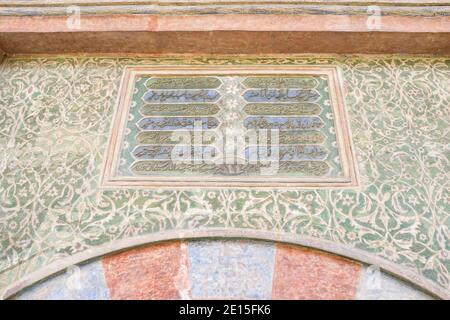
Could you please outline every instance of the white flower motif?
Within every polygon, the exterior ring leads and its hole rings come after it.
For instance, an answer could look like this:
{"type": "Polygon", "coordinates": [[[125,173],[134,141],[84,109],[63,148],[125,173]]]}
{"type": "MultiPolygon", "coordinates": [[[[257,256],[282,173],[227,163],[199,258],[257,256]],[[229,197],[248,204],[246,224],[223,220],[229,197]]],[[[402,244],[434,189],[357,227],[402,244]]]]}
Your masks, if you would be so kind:
{"type": "Polygon", "coordinates": [[[415,195],[410,195],[408,198],[409,203],[414,206],[416,206],[418,203],[417,197],[413,196],[415,195]]]}
{"type": "Polygon", "coordinates": [[[17,228],[18,224],[14,221],[12,221],[8,224],[8,228],[12,231],[13,231],[17,228]]]}
{"type": "Polygon", "coordinates": [[[233,84],[230,85],[225,88],[225,92],[232,95],[236,95],[239,94],[240,90],[240,89],[237,85],[233,84]]]}
{"type": "Polygon", "coordinates": [[[245,192],[241,191],[238,195],[240,199],[244,199],[248,196],[247,195],[245,192]]]}
{"type": "Polygon", "coordinates": [[[450,205],[450,195],[445,195],[443,200],[445,204],[450,205]]]}
{"type": "Polygon", "coordinates": [[[114,199],[118,200],[122,198],[122,193],[120,191],[116,191],[113,193],[113,197],[112,195],[113,199],[114,199]]]}
{"type": "Polygon", "coordinates": [[[233,122],[239,120],[239,114],[236,112],[229,112],[231,113],[227,113],[224,118],[225,118],[226,121],[233,122]]]}
{"type": "Polygon", "coordinates": [[[355,232],[348,232],[347,234],[347,238],[352,241],[356,240],[358,236],[355,232]]]}
{"type": "Polygon", "coordinates": [[[18,191],[20,192],[18,193],[21,198],[26,198],[28,196],[28,192],[24,189],[20,190],[22,191],[18,191]]]}
{"type": "Polygon", "coordinates": [[[419,239],[422,241],[426,241],[427,240],[427,236],[425,234],[421,233],[419,236],[419,239]]]}
{"type": "Polygon", "coordinates": [[[445,261],[446,260],[450,260],[450,254],[448,250],[444,249],[443,249],[439,251],[439,258],[445,261]]]}
{"type": "Polygon", "coordinates": [[[207,197],[210,199],[214,199],[216,195],[215,192],[211,192],[213,191],[207,193],[207,197]]]}
{"type": "Polygon", "coordinates": [[[230,99],[226,101],[225,102],[225,108],[228,110],[233,110],[238,108],[239,104],[237,100],[235,99],[230,99]]]}
{"type": "Polygon", "coordinates": [[[353,204],[354,202],[354,201],[353,197],[347,194],[342,197],[342,204],[345,206],[349,206],[353,204]]]}

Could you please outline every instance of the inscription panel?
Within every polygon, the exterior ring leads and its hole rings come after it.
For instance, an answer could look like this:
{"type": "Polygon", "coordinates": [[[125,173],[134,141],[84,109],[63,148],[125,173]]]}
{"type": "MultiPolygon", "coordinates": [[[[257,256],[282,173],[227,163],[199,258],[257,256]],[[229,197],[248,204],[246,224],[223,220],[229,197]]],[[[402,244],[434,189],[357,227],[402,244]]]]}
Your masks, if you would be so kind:
{"type": "Polygon", "coordinates": [[[353,186],[357,184],[354,160],[340,85],[338,70],[333,67],[216,67],[212,68],[180,66],[167,68],[157,67],[131,67],[126,70],[107,155],[102,186],[231,186],[279,187],[284,186],[314,187],[353,186]]]}

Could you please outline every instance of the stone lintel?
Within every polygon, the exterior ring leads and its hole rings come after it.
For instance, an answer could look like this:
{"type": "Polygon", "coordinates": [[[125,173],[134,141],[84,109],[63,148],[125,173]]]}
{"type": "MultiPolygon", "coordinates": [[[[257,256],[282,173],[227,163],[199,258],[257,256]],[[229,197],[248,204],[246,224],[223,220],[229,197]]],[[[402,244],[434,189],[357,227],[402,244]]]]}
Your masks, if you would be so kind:
{"type": "Polygon", "coordinates": [[[97,15],[81,16],[80,25],[65,16],[2,16],[0,26],[0,49],[9,54],[105,53],[158,54],[181,54],[185,53],[202,54],[238,54],[341,53],[372,53],[379,54],[400,53],[423,54],[450,54],[450,17],[406,17],[392,16],[380,17],[377,25],[368,22],[368,17],[359,15],[350,16],[332,15],[245,15],[239,14],[183,16],[139,15],[97,15]]]}

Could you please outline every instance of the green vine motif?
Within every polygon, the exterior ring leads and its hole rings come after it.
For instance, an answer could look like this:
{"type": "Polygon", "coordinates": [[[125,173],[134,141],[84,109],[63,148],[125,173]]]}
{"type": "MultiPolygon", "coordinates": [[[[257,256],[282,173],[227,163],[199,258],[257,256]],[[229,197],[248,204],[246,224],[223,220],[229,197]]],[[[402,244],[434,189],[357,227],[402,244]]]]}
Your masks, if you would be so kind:
{"type": "Polygon", "coordinates": [[[201,57],[188,59],[165,58],[9,58],[2,66],[0,74],[0,141],[2,152],[0,163],[0,288],[4,289],[32,272],[43,269],[51,263],[113,241],[173,230],[190,230],[202,228],[242,228],[324,239],[362,250],[412,271],[448,292],[450,285],[450,144],[450,60],[444,58],[402,57],[299,57],[257,58],[230,57],[216,58],[201,57]],[[173,65],[290,64],[334,64],[342,68],[346,92],[345,97],[360,174],[361,188],[352,190],[258,190],[236,189],[188,190],[123,189],[101,190],[98,186],[122,72],[125,65],[145,65],[150,64],[173,65]]]}

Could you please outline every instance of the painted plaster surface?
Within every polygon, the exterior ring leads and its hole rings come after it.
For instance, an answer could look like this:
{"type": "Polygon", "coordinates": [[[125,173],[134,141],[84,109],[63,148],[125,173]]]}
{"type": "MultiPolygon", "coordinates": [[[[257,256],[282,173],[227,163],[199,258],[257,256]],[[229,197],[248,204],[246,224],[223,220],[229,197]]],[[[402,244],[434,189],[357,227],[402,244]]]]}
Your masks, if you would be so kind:
{"type": "Polygon", "coordinates": [[[404,273],[410,279],[415,279],[443,296],[449,296],[450,280],[450,219],[450,153],[449,148],[450,60],[445,58],[401,57],[291,57],[274,58],[154,58],[140,59],[122,58],[9,58],[2,64],[0,75],[0,143],[2,151],[0,162],[0,286],[2,290],[38,271],[61,265],[70,257],[88,258],[107,245],[134,239],[138,236],[158,239],[171,232],[171,237],[195,236],[196,232],[238,232],[245,236],[247,230],[257,237],[275,237],[300,242],[308,238],[348,253],[357,252],[404,273]],[[121,76],[125,65],[144,65],[191,64],[195,65],[252,64],[293,64],[336,65],[343,70],[346,106],[349,115],[361,184],[359,189],[294,189],[290,190],[222,189],[99,189],[99,183],[121,76]]]}
{"type": "Polygon", "coordinates": [[[181,243],[169,243],[159,244],[143,249],[140,248],[131,250],[115,255],[103,259],[103,267],[107,284],[110,291],[110,297],[114,300],[130,300],[169,299],[175,299],[179,298],[177,284],[174,282],[180,269],[181,247],[181,243]],[[123,283],[127,283],[126,287],[123,283]]]}
{"type": "Polygon", "coordinates": [[[304,248],[300,249],[296,247],[288,245],[279,245],[277,249],[275,268],[275,277],[273,283],[273,299],[318,299],[341,300],[353,299],[355,295],[361,267],[360,264],[342,259],[330,254],[304,248]]]}
{"type": "Polygon", "coordinates": [[[49,279],[39,283],[16,297],[15,298],[19,300],[109,300],[108,290],[106,285],[102,266],[100,261],[96,261],[79,266],[73,266],[65,270],[61,273],[49,279]]]}
{"type": "Polygon", "coordinates": [[[273,244],[259,242],[237,241],[195,241],[189,243],[188,249],[189,263],[189,272],[192,295],[192,298],[221,299],[235,298],[246,299],[270,299],[271,295],[274,254],[275,249],[273,244]]]}
{"type": "Polygon", "coordinates": [[[240,299],[244,298],[263,299],[402,299],[416,300],[430,299],[430,297],[407,284],[383,273],[373,267],[362,267],[359,263],[334,255],[298,246],[282,245],[266,242],[235,240],[195,240],[186,242],[171,242],[140,247],[105,257],[98,261],[67,269],[62,273],[22,291],[14,299],[30,300],[71,299],[134,299],[138,300],[155,299],[240,299]],[[179,259],[170,258],[177,254],[179,259]]]}

